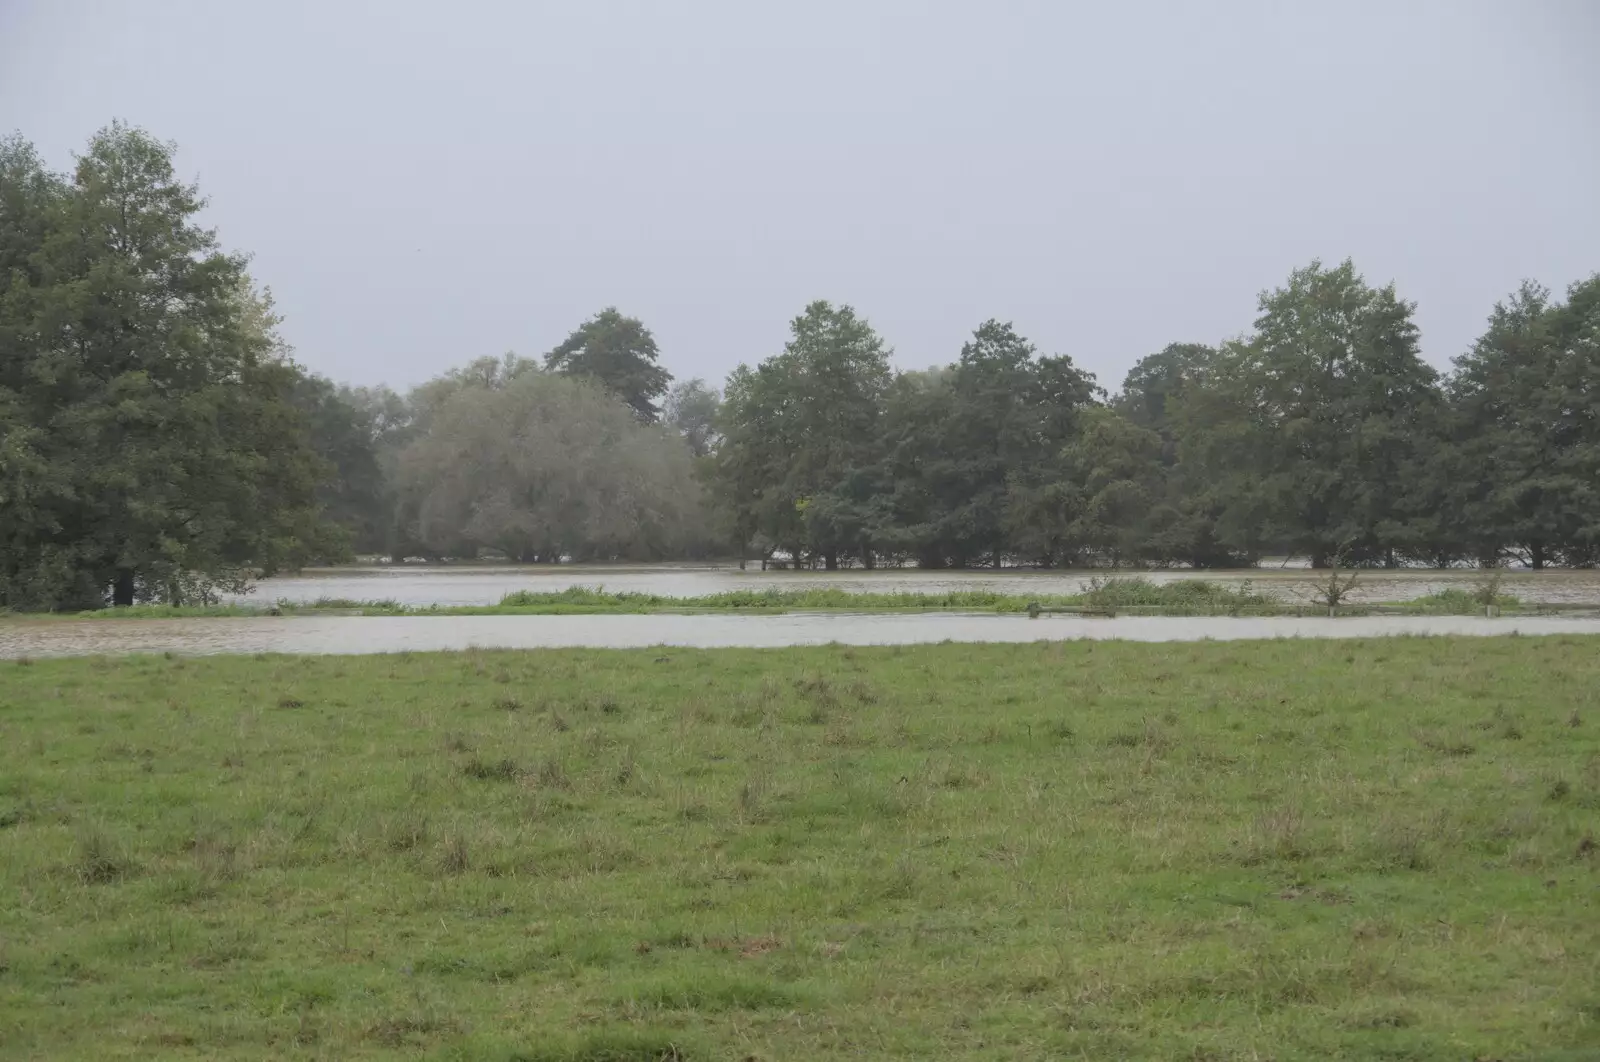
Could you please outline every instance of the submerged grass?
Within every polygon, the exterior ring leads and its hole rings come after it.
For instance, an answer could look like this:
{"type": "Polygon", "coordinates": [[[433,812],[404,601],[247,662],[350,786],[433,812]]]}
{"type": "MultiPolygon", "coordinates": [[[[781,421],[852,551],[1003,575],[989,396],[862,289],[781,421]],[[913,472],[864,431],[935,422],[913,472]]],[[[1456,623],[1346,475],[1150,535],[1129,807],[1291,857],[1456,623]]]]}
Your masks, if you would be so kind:
{"type": "Polygon", "coordinates": [[[1600,1057],[1600,638],[1560,637],[1151,645],[1110,643],[759,650],[537,651],[310,658],[75,659],[0,664],[0,1056],[34,1058],[370,1058],[620,1060],[920,1058],[1357,1059],[1600,1057]]]}
{"type": "MultiPolygon", "coordinates": [[[[1084,593],[1033,595],[974,589],[944,592],[863,592],[827,586],[791,589],[768,588],[683,597],[633,592],[608,592],[602,587],[573,587],[551,592],[521,591],[505,595],[497,605],[409,606],[392,599],[364,600],[325,597],[313,601],[205,606],[139,606],[74,613],[71,618],[118,619],[254,616],[334,613],[387,616],[647,614],[668,612],[777,613],[807,610],[840,611],[950,611],[1026,613],[1032,608],[1104,611],[1112,613],[1191,616],[1326,614],[1326,606],[1315,607],[1260,592],[1249,581],[1233,583],[1194,578],[1158,583],[1140,576],[1093,578],[1084,593]]],[[[1341,608],[1341,614],[1356,615],[1381,611],[1423,615],[1482,615],[1488,602],[1482,592],[1463,588],[1449,588],[1409,601],[1393,603],[1360,602],[1341,608]]],[[[1513,613],[1542,606],[1527,606],[1512,595],[1494,593],[1493,602],[1500,611],[1513,613]]]]}

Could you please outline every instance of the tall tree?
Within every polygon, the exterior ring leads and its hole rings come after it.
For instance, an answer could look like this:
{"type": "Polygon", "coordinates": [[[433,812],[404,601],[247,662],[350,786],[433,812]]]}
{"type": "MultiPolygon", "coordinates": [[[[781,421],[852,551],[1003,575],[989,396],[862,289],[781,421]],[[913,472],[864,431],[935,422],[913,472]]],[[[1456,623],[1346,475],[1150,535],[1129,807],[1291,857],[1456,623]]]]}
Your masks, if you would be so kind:
{"type": "Polygon", "coordinates": [[[883,478],[895,484],[907,529],[907,544],[925,566],[964,566],[986,562],[999,567],[1013,551],[1012,535],[1020,526],[1007,507],[1019,503],[1028,488],[1042,488],[1057,471],[1052,464],[1064,445],[1078,432],[1081,413],[1095,403],[1098,391],[1091,376],[1079,370],[1065,357],[1038,357],[1036,349],[1009,324],[990,319],[978,327],[956,361],[925,386],[899,390],[890,408],[890,467],[883,478]]]}
{"type": "Polygon", "coordinates": [[[654,337],[639,319],[622,315],[616,307],[608,307],[573,331],[566,339],[546,356],[546,368],[568,375],[591,377],[626,402],[642,422],[655,423],[660,415],[658,404],[673,379],[668,371],[656,364],[659,353],[654,337]]]}
{"type": "Polygon", "coordinates": [[[214,234],[194,221],[203,204],[196,189],[174,177],[171,145],[116,123],[92,138],[70,181],[43,178],[14,141],[1,153],[7,229],[34,234],[24,267],[12,263],[0,309],[11,345],[0,382],[0,403],[7,411],[0,447],[6,509],[25,513],[0,546],[0,603],[23,607],[74,607],[97,602],[109,587],[112,603],[126,605],[140,597],[174,599],[209,580],[236,583],[248,569],[269,571],[339,549],[317,507],[316,490],[327,469],[309,447],[305,423],[288,400],[297,375],[263,322],[271,313],[250,289],[242,257],[220,252],[214,234]],[[40,214],[10,218],[10,205],[25,202],[40,214]]]}
{"type": "Polygon", "coordinates": [[[1292,274],[1284,287],[1262,295],[1255,333],[1247,342],[1227,345],[1217,361],[1217,410],[1210,420],[1212,430],[1193,440],[1219,474],[1218,485],[1228,504],[1220,532],[1238,549],[1259,549],[1263,534],[1322,566],[1336,558],[1393,564],[1420,546],[1416,507],[1407,486],[1416,477],[1420,434],[1439,431],[1441,403],[1437,373],[1420,358],[1412,305],[1398,298],[1392,285],[1373,289],[1347,261],[1331,269],[1317,262],[1292,274]]]}
{"type": "Polygon", "coordinates": [[[742,367],[729,379],[724,420],[729,446],[720,473],[729,480],[725,493],[739,509],[734,525],[794,554],[814,551],[829,569],[837,567],[842,554],[853,553],[872,564],[872,530],[876,523],[878,489],[871,477],[880,457],[882,404],[890,383],[889,352],[879,335],[851,308],[818,300],[791,322],[791,338],[782,352],[751,370],[742,367]]]}
{"type": "Polygon", "coordinates": [[[1552,301],[1549,290],[1530,281],[1492,310],[1486,330],[1469,353],[1457,359],[1450,384],[1456,441],[1449,511],[1456,525],[1468,534],[1470,551],[1483,563],[1495,563],[1503,551],[1512,551],[1538,570],[1569,553],[1586,557],[1600,539],[1600,326],[1600,276],[1573,286],[1566,304],[1552,301]]]}

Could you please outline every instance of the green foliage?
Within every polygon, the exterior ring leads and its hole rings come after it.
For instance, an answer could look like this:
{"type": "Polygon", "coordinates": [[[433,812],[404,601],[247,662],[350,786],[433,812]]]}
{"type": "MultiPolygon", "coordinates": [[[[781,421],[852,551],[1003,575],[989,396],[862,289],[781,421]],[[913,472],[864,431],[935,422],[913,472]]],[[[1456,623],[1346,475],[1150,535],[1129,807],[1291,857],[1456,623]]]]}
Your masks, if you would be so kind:
{"type": "Polygon", "coordinates": [[[0,510],[0,605],[37,609],[72,608],[138,599],[175,601],[237,584],[251,570],[269,571],[340,553],[341,545],[320,514],[317,493],[328,471],[309,443],[307,425],[290,400],[300,377],[276,337],[270,299],[251,289],[242,256],[222,253],[212,232],[195,223],[203,202],[196,189],[174,177],[171,146],[120,123],[93,137],[70,178],[46,172],[30,147],[16,138],[0,143],[0,225],[5,226],[0,279],[0,510]]]}
{"type": "Polygon", "coordinates": [[[1593,719],[1600,647],[1592,636],[1140,645],[1125,643],[745,650],[540,651],[321,657],[0,661],[6,740],[0,747],[0,1055],[31,1059],[536,1059],[552,1062],[747,1059],[1580,1059],[1594,1056],[1600,732],[1593,719]]]}
{"type": "Polygon", "coordinates": [[[1226,584],[1197,579],[1186,579],[1157,583],[1140,577],[1102,578],[1093,578],[1083,600],[1090,606],[1115,610],[1148,609],[1170,615],[1227,615],[1242,612],[1269,613],[1283,609],[1283,603],[1276,598],[1256,592],[1248,581],[1240,584],[1226,584]]]}
{"type": "Polygon", "coordinates": [[[873,563],[872,529],[878,522],[880,487],[876,466],[883,449],[881,415],[884,398],[890,386],[889,351],[875,331],[849,307],[817,301],[791,322],[791,337],[783,352],[750,369],[742,366],[729,378],[722,418],[725,441],[718,456],[719,495],[729,507],[729,522],[736,538],[768,555],[781,547],[797,560],[802,553],[821,555],[827,568],[837,568],[841,555],[854,554],[869,566],[873,563]]]}
{"type": "Polygon", "coordinates": [[[1072,595],[1048,595],[1044,598],[987,591],[951,591],[943,593],[893,592],[857,592],[834,587],[822,586],[793,590],[771,588],[686,597],[673,597],[633,592],[607,593],[601,588],[575,587],[552,593],[521,591],[503,597],[500,608],[534,608],[550,606],[582,606],[621,611],[704,610],[765,610],[817,609],[864,610],[887,609],[926,610],[977,610],[1025,613],[1031,601],[1068,604],[1080,599],[1072,595]]]}
{"type": "Polygon", "coordinates": [[[316,494],[324,516],[345,531],[357,552],[383,552],[391,517],[391,505],[377,448],[380,431],[376,411],[368,407],[363,396],[318,376],[303,373],[294,383],[290,399],[305,420],[310,446],[331,468],[316,494]]]}
{"type": "Polygon", "coordinates": [[[1308,557],[1320,568],[1339,553],[1358,563],[1392,563],[1421,546],[1415,488],[1424,480],[1421,441],[1437,430],[1443,412],[1435,371],[1419,358],[1413,308],[1388,287],[1369,288],[1348,261],[1330,270],[1317,262],[1292,274],[1286,286],[1262,295],[1254,334],[1225,347],[1213,364],[1209,395],[1180,398],[1186,437],[1179,453],[1194,453],[1224,507],[1218,526],[1220,540],[1236,551],[1255,553],[1270,543],[1308,557]]]}
{"type": "Polygon", "coordinates": [[[882,478],[894,484],[892,518],[897,529],[886,538],[925,567],[965,567],[983,562],[998,566],[1017,554],[1048,564],[1070,562],[1084,545],[1066,528],[1082,509],[1077,484],[1056,465],[1060,453],[1082,435],[1084,415],[1099,395],[1092,376],[1077,369],[1067,357],[1044,357],[1008,323],[991,320],[980,325],[951,367],[897,390],[886,417],[891,444],[882,478]]]}
{"type": "Polygon", "coordinates": [[[1448,587],[1442,590],[1406,601],[1399,606],[1409,611],[1425,614],[1452,615],[1469,615],[1482,612],[1489,605],[1504,611],[1515,611],[1523,606],[1523,601],[1514,595],[1496,592],[1489,596],[1480,590],[1457,587],[1448,587]]]}
{"type": "Polygon", "coordinates": [[[666,392],[673,376],[656,363],[659,353],[653,335],[638,319],[624,316],[614,307],[608,307],[583,324],[546,356],[546,367],[563,374],[592,378],[627,404],[641,421],[654,424],[661,416],[657,403],[666,392]]]}
{"type": "Polygon", "coordinates": [[[1439,470],[1448,486],[1443,506],[1463,550],[1491,565],[1510,554],[1538,569],[1557,562],[1590,565],[1600,558],[1600,276],[1572,285],[1565,303],[1552,301],[1549,291],[1531,282],[1493,309],[1486,331],[1469,353],[1458,360],[1450,386],[1455,447],[1439,470]]]}
{"type": "Polygon", "coordinates": [[[429,408],[426,429],[400,453],[396,462],[396,489],[416,540],[441,553],[468,554],[490,548],[518,561],[556,561],[566,556],[579,559],[648,559],[680,554],[699,533],[699,490],[688,450],[660,427],[641,423],[592,380],[528,370],[508,377],[502,384],[460,385],[429,408]]]}
{"type": "Polygon", "coordinates": [[[0,608],[77,610],[115,601],[203,606],[261,573],[358,552],[397,558],[751,557],[788,566],[1235,568],[1277,553],[1354,566],[1600,565],[1600,274],[1571,287],[1562,301],[1531,281],[1493,310],[1483,336],[1443,380],[1421,357],[1413,307],[1390,286],[1370,286],[1349,262],[1307,265],[1261,296],[1253,329],[1220,347],[1176,342],[1138,361],[1111,398],[1068,357],[1043,355],[1010,322],[984,321],[945,366],[896,373],[885,340],[851,307],[816,301],[793,319],[783,352],[733,372],[722,395],[699,378],[673,385],[649,328],[608,306],[540,360],[483,356],[402,393],[341,387],[293,365],[269,297],[194,219],[204,201],[173,175],[171,147],[119,124],[96,136],[70,176],[51,173],[20,137],[0,141],[0,544],[0,608]]]}
{"type": "Polygon", "coordinates": [[[707,458],[717,447],[720,440],[718,427],[721,399],[719,392],[697,377],[673,385],[668,393],[664,404],[662,418],[665,425],[682,436],[690,451],[698,459],[707,458]]]}

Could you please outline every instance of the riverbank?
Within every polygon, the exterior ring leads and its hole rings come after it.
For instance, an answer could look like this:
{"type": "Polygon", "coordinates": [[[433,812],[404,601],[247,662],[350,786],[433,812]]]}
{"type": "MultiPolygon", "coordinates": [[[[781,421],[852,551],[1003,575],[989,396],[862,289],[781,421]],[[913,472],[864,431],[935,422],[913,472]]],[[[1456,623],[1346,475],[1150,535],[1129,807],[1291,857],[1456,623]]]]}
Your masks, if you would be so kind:
{"type": "MultiPolygon", "coordinates": [[[[1086,592],[1074,594],[1022,594],[983,590],[957,590],[937,593],[852,591],[835,587],[745,590],[693,596],[676,596],[575,586],[552,592],[520,591],[503,596],[496,605],[411,605],[391,599],[366,600],[333,598],[269,603],[234,603],[204,606],[148,605],[65,614],[13,614],[9,618],[141,619],[259,617],[265,615],[465,616],[518,615],[779,614],[808,611],[847,612],[948,612],[1022,614],[1040,611],[1086,611],[1104,614],[1194,616],[1327,616],[1329,606],[1312,600],[1310,588],[1296,601],[1258,591],[1249,582],[1225,583],[1196,579],[1159,583],[1133,577],[1096,580],[1086,592]]],[[[1490,604],[1500,614],[1528,614],[1584,607],[1523,602],[1509,594],[1454,587],[1402,601],[1387,602],[1348,600],[1337,610],[1344,615],[1482,615],[1490,604]]]]}
{"type": "Polygon", "coordinates": [[[1595,818],[1600,806],[1600,638],[1552,637],[1139,646],[1119,643],[763,651],[495,652],[367,657],[41,660],[0,666],[0,893],[0,1027],[8,1051],[34,1058],[458,1057],[541,1060],[902,1057],[1588,1057],[1600,1044],[1593,987],[1600,979],[1595,818]]]}

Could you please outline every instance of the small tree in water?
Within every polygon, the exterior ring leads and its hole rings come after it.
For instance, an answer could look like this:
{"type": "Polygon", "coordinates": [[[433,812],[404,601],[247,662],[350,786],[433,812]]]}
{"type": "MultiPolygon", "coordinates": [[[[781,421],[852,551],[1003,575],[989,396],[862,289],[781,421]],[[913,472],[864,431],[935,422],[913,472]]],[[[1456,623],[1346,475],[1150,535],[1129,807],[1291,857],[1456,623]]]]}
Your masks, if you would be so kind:
{"type": "Polygon", "coordinates": [[[1491,617],[1497,614],[1503,588],[1504,575],[1499,566],[1484,568],[1479,577],[1474,581],[1471,592],[1472,599],[1484,608],[1485,615],[1491,617]]]}
{"type": "Polygon", "coordinates": [[[1352,594],[1357,582],[1359,573],[1353,570],[1341,575],[1341,563],[1344,555],[1342,551],[1334,555],[1329,571],[1312,582],[1311,599],[1318,604],[1326,605],[1330,619],[1335,616],[1338,608],[1345,603],[1352,594]]]}

